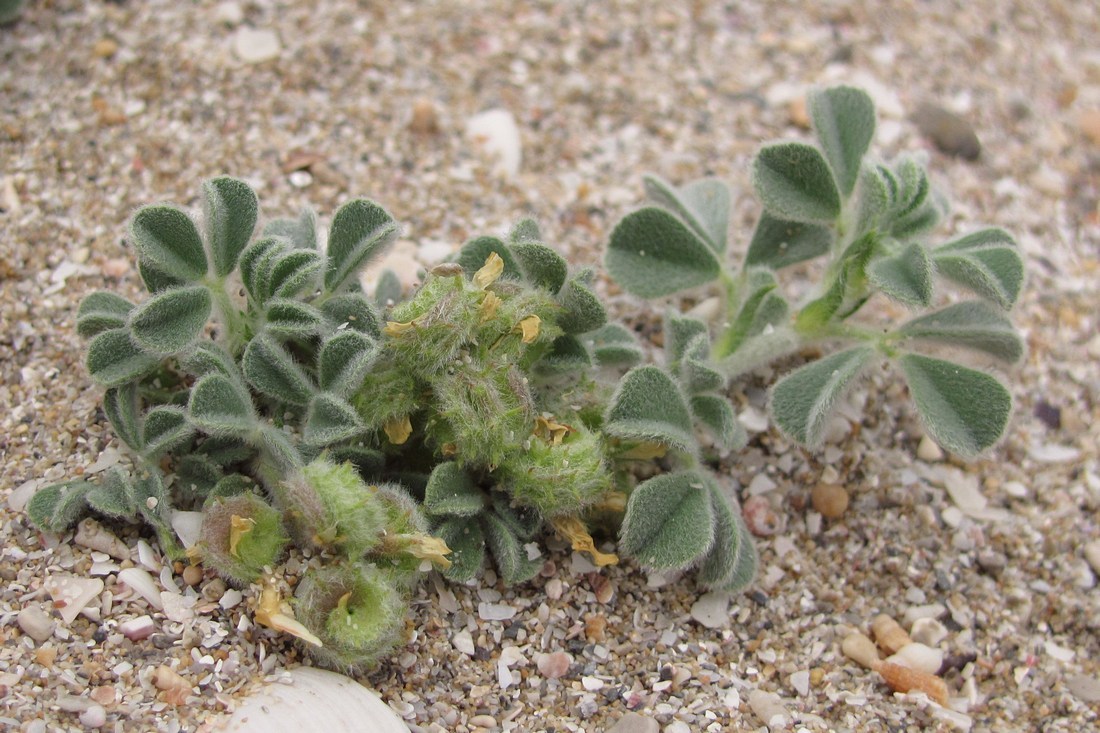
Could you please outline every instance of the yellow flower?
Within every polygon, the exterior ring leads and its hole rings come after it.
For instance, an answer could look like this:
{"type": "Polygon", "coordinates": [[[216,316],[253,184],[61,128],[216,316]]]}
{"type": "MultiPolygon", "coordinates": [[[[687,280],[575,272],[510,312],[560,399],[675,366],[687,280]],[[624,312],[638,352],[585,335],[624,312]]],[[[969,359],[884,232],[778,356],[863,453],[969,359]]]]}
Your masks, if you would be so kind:
{"type": "Polygon", "coordinates": [[[502,274],[504,267],[504,263],[502,259],[495,251],[490,254],[482,268],[475,273],[472,280],[476,287],[483,290],[498,279],[502,274]]]}
{"type": "Polygon", "coordinates": [[[616,565],[619,561],[618,555],[599,552],[595,547],[593,539],[580,519],[573,517],[559,517],[550,521],[554,527],[562,536],[571,541],[573,550],[589,553],[597,566],[616,565]]]}
{"type": "Polygon", "coordinates": [[[439,567],[445,569],[450,567],[452,562],[444,556],[452,552],[443,539],[432,536],[416,534],[403,537],[407,543],[405,550],[415,557],[428,560],[439,567]]]}
{"type": "Polygon", "coordinates": [[[415,328],[415,323],[413,322],[402,323],[398,322],[387,322],[387,325],[383,329],[384,334],[392,337],[399,336],[415,328]]]}
{"type": "Polygon", "coordinates": [[[522,342],[526,344],[532,343],[539,335],[541,320],[537,315],[532,315],[522,319],[516,327],[522,332],[522,342]]]}
{"type": "Polygon", "coordinates": [[[498,296],[491,292],[487,292],[482,302],[479,310],[480,316],[480,322],[483,323],[493,318],[502,301],[498,296]]]}
{"type": "Polygon", "coordinates": [[[569,426],[540,416],[536,418],[536,426],[534,431],[534,435],[554,445],[560,445],[563,440],[573,429],[569,426]]]}
{"type": "Polygon", "coordinates": [[[261,593],[258,606],[254,613],[254,618],[256,622],[273,629],[292,635],[318,647],[324,646],[322,641],[314,635],[303,625],[293,617],[293,612],[289,605],[283,601],[278,591],[272,584],[268,584],[261,593]]]}
{"type": "Polygon", "coordinates": [[[384,423],[383,429],[391,443],[395,445],[400,445],[405,443],[411,434],[412,430],[411,421],[407,415],[399,418],[394,418],[384,423]]]}
{"type": "Polygon", "coordinates": [[[229,542],[228,550],[231,555],[239,558],[237,551],[238,545],[243,536],[251,532],[256,524],[255,520],[238,516],[234,514],[230,519],[230,525],[229,542]]]}

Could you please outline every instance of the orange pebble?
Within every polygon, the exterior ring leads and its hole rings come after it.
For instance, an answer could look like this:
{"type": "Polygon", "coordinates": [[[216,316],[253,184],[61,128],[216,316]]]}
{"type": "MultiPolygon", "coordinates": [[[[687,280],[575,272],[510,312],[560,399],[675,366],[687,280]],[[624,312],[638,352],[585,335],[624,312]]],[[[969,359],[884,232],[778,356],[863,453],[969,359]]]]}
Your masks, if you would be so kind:
{"type": "Polygon", "coordinates": [[[946,705],[948,694],[946,683],[937,676],[915,670],[887,661],[879,665],[878,672],[894,691],[903,693],[914,692],[924,692],[929,698],[942,705],[946,705]]]}
{"type": "Polygon", "coordinates": [[[872,620],[871,628],[875,639],[879,646],[889,654],[894,654],[913,641],[902,627],[891,617],[885,614],[880,614],[872,620]]]}

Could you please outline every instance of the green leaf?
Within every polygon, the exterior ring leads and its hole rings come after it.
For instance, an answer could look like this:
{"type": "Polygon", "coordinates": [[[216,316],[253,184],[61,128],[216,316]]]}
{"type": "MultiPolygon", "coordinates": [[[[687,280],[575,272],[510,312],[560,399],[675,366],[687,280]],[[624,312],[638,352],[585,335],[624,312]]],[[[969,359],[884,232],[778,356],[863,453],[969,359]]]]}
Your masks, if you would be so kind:
{"type": "Polygon", "coordinates": [[[763,147],[754,160],[752,175],[753,184],[766,209],[778,218],[795,221],[831,223],[839,216],[841,208],[840,195],[827,162],[817,148],[801,143],[777,143],[763,147]]]}
{"type": "Polygon", "coordinates": [[[170,530],[170,520],[172,512],[172,507],[168,493],[159,471],[153,471],[144,476],[130,479],[126,484],[130,492],[130,502],[150,525],[161,530],[170,530]]]}
{"type": "Polygon", "coordinates": [[[607,320],[607,314],[602,304],[589,288],[580,282],[579,278],[574,278],[567,283],[559,297],[559,301],[563,309],[557,320],[558,324],[566,334],[579,334],[594,330],[604,325],[607,320]]]}
{"type": "Polygon", "coordinates": [[[192,388],[189,399],[188,414],[192,423],[204,431],[216,436],[245,437],[254,430],[257,420],[252,404],[246,400],[232,380],[220,374],[210,373],[198,380],[192,388]]]}
{"type": "Polygon", "coordinates": [[[531,579],[542,567],[545,561],[540,557],[529,560],[524,545],[507,524],[494,513],[487,513],[482,518],[487,543],[495,562],[499,575],[506,585],[513,585],[531,579]]]}
{"type": "Polygon", "coordinates": [[[748,438],[744,428],[738,420],[728,399],[717,395],[694,395],[690,401],[691,410],[695,419],[706,427],[713,436],[717,444],[727,451],[738,450],[746,445],[748,438]]]}
{"type": "Polygon", "coordinates": [[[196,435],[193,426],[188,422],[184,408],[164,405],[152,408],[146,413],[143,428],[143,439],[145,446],[143,453],[146,457],[155,458],[172,451],[189,442],[196,435]]]}
{"type": "Polygon", "coordinates": [[[78,309],[76,319],[77,333],[84,338],[90,338],[104,331],[125,326],[130,312],[135,307],[129,301],[113,293],[104,291],[98,291],[90,294],[82,300],[78,309]]]}
{"type": "Polygon", "coordinates": [[[723,388],[726,384],[726,377],[710,363],[709,357],[710,351],[710,340],[706,334],[700,334],[693,338],[686,349],[684,357],[680,363],[678,371],[681,383],[689,395],[718,390],[723,388]]]}
{"type": "Polygon", "coordinates": [[[139,273],[149,293],[155,293],[167,289],[187,285],[189,282],[181,278],[171,276],[156,267],[149,261],[139,256],[137,263],[139,273]]]}
{"type": "Polygon", "coordinates": [[[304,339],[320,334],[325,325],[325,318],[323,313],[310,305],[296,300],[283,298],[272,298],[267,304],[265,330],[280,339],[304,339]]]}
{"type": "Polygon", "coordinates": [[[789,303],[777,292],[778,284],[771,270],[757,267],[747,270],[743,278],[743,284],[740,289],[744,295],[737,313],[722,339],[720,347],[723,353],[732,354],[746,340],[762,333],[770,326],[777,326],[786,319],[789,311],[789,303]]]}
{"type": "Polygon", "coordinates": [[[380,317],[375,307],[360,293],[346,293],[329,298],[322,304],[321,310],[329,319],[333,327],[338,329],[344,326],[377,339],[381,337],[380,317]]]}
{"type": "Polygon", "coordinates": [[[915,354],[906,354],[898,360],[907,380],[913,399],[931,437],[944,448],[964,457],[973,457],[995,444],[1003,435],[1012,410],[1012,398],[1006,389],[992,376],[948,361],[915,354]]]}
{"type": "Polygon", "coordinates": [[[931,303],[933,292],[933,278],[934,268],[930,257],[924,246],[918,243],[911,243],[894,255],[873,260],[867,270],[868,279],[876,287],[889,297],[911,307],[928,307],[931,303]]]}
{"type": "Polygon", "coordinates": [[[832,230],[822,225],[784,220],[776,217],[765,210],[761,213],[744,261],[746,267],[758,265],[776,270],[826,254],[832,247],[834,236],[832,230]]]}
{"type": "Polygon", "coordinates": [[[890,205],[890,189],[880,166],[864,164],[859,177],[857,218],[856,233],[862,234],[878,228],[890,205]]]}
{"type": "Polygon", "coordinates": [[[907,339],[929,341],[981,351],[1011,364],[1018,361],[1023,357],[1024,345],[1019,335],[1003,312],[984,301],[966,301],[909,321],[894,332],[896,336],[907,339]]]}
{"type": "Polygon", "coordinates": [[[87,511],[86,495],[93,485],[80,479],[60,484],[51,485],[38,490],[28,501],[26,509],[29,518],[34,525],[43,531],[58,532],[64,531],[74,524],[87,511]]]}
{"type": "Polygon", "coordinates": [[[845,86],[839,86],[812,92],[808,96],[808,108],[815,132],[837,181],[841,193],[846,197],[851,195],[859,175],[861,161],[874,135],[875,123],[875,109],[870,97],[862,90],[845,86]]]}
{"type": "Polygon", "coordinates": [[[199,342],[190,352],[180,358],[180,364],[183,369],[194,376],[200,377],[210,373],[218,373],[235,380],[240,381],[241,373],[234,358],[221,347],[210,341],[199,342]]]}
{"type": "Polygon", "coordinates": [[[88,506],[94,511],[109,518],[119,520],[133,520],[139,510],[132,502],[132,491],[129,486],[132,479],[119,468],[115,467],[109,470],[101,479],[98,485],[92,486],[84,495],[88,506]]]}
{"type": "Polygon", "coordinates": [[[492,491],[490,499],[493,511],[500,520],[505,523],[514,535],[521,540],[526,541],[534,539],[539,533],[543,526],[542,516],[534,509],[517,505],[512,502],[512,498],[508,493],[501,491],[492,491]]]}
{"type": "Polygon", "coordinates": [[[670,311],[664,317],[665,350],[669,368],[675,371],[686,353],[688,345],[700,334],[707,334],[707,326],[702,320],[680,315],[670,311]]]}
{"type": "Polygon", "coordinates": [[[403,287],[398,277],[394,271],[390,269],[385,269],[381,274],[375,286],[374,297],[375,305],[380,309],[393,306],[402,300],[403,292],[403,287]]]}
{"type": "Polygon", "coordinates": [[[933,258],[940,273],[955,282],[996,303],[1006,310],[1012,307],[1018,297],[1024,281],[1024,267],[1015,242],[1010,235],[1000,229],[991,228],[978,231],[954,240],[933,250],[933,258]]]}
{"type": "Polygon", "coordinates": [[[644,567],[657,570],[689,568],[709,552],[715,539],[713,509],[704,478],[693,470],[676,473],[663,474],[639,484],[630,495],[620,532],[619,550],[626,556],[635,558],[644,567]]]}
{"type": "Polygon", "coordinates": [[[605,261],[609,274],[627,290],[642,297],[650,298],[662,296],[709,283],[720,277],[721,265],[714,251],[696,234],[669,212],[655,207],[647,207],[629,214],[621,220],[612,233],[605,261]]]}
{"type": "Polygon", "coordinates": [[[516,223],[509,235],[509,241],[513,246],[527,242],[541,242],[542,240],[538,223],[533,219],[529,218],[525,218],[516,223]]]}
{"type": "Polygon", "coordinates": [[[383,253],[397,238],[399,231],[398,225],[382,207],[366,199],[356,199],[340,207],[334,216],[328,240],[328,266],[324,278],[324,285],[327,292],[332,293],[342,290],[355,279],[359,271],[373,259],[383,253]]]}
{"type": "Polygon", "coordinates": [[[293,249],[281,255],[273,264],[268,285],[271,295],[281,298],[291,298],[303,292],[308,293],[316,288],[319,276],[324,263],[321,255],[314,250],[302,249],[293,249]]]}
{"type": "Polygon", "coordinates": [[[206,239],[211,251],[215,274],[220,277],[228,275],[235,267],[241,253],[247,245],[255,228],[258,214],[258,199],[251,187],[242,180],[223,176],[205,182],[202,187],[204,219],[206,239]]]}
{"type": "Polygon", "coordinates": [[[168,355],[184,350],[200,335],[210,317],[212,306],[211,292],[204,286],[191,286],[161,291],[131,312],[130,325],[133,340],[147,352],[160,355],[168,355]]]}
{"type": "Polygon", "coordinates": [[[217,498],[235,496],[251,492],[256,485],[251,478],[241,474],[230,474],[219,479],[217,482],[206,494],[207,501],[217,498]]]}
{"type": "Polygon", "coordinates": [[[207,274],[207,259],[199,231],[188,214],[173,206],[163,204],[141,207],[130,222],[130,236],[141,259],[150,263],[154,269],[170,277],[189,282],[196,282],[207,274]]]}
{"type": "Polygon", "coordinates": [[[431,474],[426,487],[423,505],[426,512],[436,516],[471,517],[480,514],[486,507],[485,495],[473,482],[467,473],[453,461],[447,461],[436,465],[431,474]]]}
{"type": "Polygon", "coordinates": [[[486,264],[490,254],[495,253],[502,258],[504,265],[502,276],[509,279],[517,280],[523,278],[523,272],[511,250],[505,243],[496,237],[482,236],[466,242],[459,251],[456,262],[462,267],[469,278],[486,264]]]}
{"type": "Polygon", "coordinates": [[[273,220],[266,224],[262,232],[262,237],[280,237],[288,240],[293,248],[298,249],[317,250],[317,218],[315,212],[307,206],[302,209],[298,219],[290,219],[282,218],[273,220]]]}
{"type": "Polygon", "coordinates": [[[108,389],[104,395],[103,408],[117,437],[133,450],[140,452],[143,447],[139,392],[136,382],[129,382],[122,385],[108,389]]]}
{"type": "Polygon", "coordinates": [[[255,457],[255,449],[238,438],[227,436],[208,436],[195,450],[195,455],[202,455],[207,457],[216,464],[225,467],[238,463],[243,463],[255,457]]]}
{"type": "Polygon", "coordinates": [[[304,440],[314,446],[324,446],[350,439],[363,432],[364,427],[358,414],[350,404],[340,397],[327,393],[319,393],[311,400],[307,414],[303,434],[304,440]]]}
{"type": "Polygon", "coordinates": [[[591,352],[600,366],[613,367],[627,367],[637,365],[643,358],[643,353],[631,331],[618,324],[610,323],[590,333],[587,337],[591,352]]]}
{"type": "Polygon", "coordinates": [[[242,366],[246,379],[258,392],[286,403],[305,406],[310,400],[314,391],[314,387],[309,378],[293,358],[283,347],[268,336],[261,335],[250,342],[243,355],[242,366]]]}
{"type": "Polygon", "coordinates": [[[140,378],[153,371],[160,362],[157,358],[142,351],[131,339],[128,329],[120,328],[105,331],[94,337],[89,344],[86,359],[86,366],[93,379],[98,383],[107,387],[119,386],[133,380],[140,378]]]}
{"type": "Polygon", "coordinates": [[[691,454],[696,452],[697,446],[693,433],[690,413],[682,395],[673,380],[657,366],[645,365],[633,369],[624,376],[611,400],[604,428],[606,434],[626,440],[655,443],[691,454]]]}
{"type": "Polygon", "coordinates": [[[583,342],[575,336],[563,335],[554,340],[549,350],[533,367],[534,371],[543,376],[549,376],[562,375],[574,372],[582,372],[592,365],[591,357],[583,342]]]}
{"type": "Polygon", "coordinates": [[[565,260],[554,250],[542,243],[531,241],[524,241],[512,245],[510,249],[515,258],[527,281],[536,286],[547,290],[553,293],[557,293],[565,282],[568,268],[565,260]]]}
{"type": "Polygon", "coordinates": [[[698,573],[699,581],[713,588],[734,592],[749,584],[755,574],[756,566],[755,552],[750,534],[728,499],[712,478],[705,476],[714,517],[714,544],[700,565],[698,573]]]}
{"type": "Polygon", "coordinates": [[[771,398],[771,409],[776,423],[788,437],[809,448],[817,448],[824,434],[827,419],[834,405],[851,385],[875,353],[873,348],[864,346],[851,349],[826,357],[801,367],[783,378],[773,388],[771,398]]]}
{"type": "Polygon", "coordinates": [[[485,537],[479,520],[475,518],[450,517],[435,529],[433,534],[443,540],[451,550],[448,558],[453,564],[442,572],[448,579],[458,582],[466,582],[474,578],[479,572],[483,564],[485,551],[485,537]]]}
{"type": "Polygon", "coordinates": [[[682,188],[677,188],[657,176],[647,175],[644,180],[647,197],[655,203],[679,216],[718,256],[725,252],[728,236],[729,204],[730,196],[728,186],[722,181],[715,179],[701,179],[690,183],[682,188]]]}
{"type": "Polygon", "coordinates": [[[261,305],[268,296],[269,275],[274,264],[288,249],[287,245],[284,240],[274,237],[264,237],[250,244],[240,255],[238,265],[242,282],[254,302],[261,305]]]}
{"type": "Polygon", "coordinates": [[[368,336],[358,331],[344,330],[338,332],[323,343],[318,356],[318,385],[324,390],[346,397],[361,387],[365,378],[378,354],[378,348],[376,342],[368,336]]]}
{"type": "Polygon", "coordinates": [[[329,455],[333,462],[337,464],[351,462],[364,480],[372,480],[380,476],[385,466],[385,455],[379,451],[360,445],[342,445],[329,448],[329,455]]]}

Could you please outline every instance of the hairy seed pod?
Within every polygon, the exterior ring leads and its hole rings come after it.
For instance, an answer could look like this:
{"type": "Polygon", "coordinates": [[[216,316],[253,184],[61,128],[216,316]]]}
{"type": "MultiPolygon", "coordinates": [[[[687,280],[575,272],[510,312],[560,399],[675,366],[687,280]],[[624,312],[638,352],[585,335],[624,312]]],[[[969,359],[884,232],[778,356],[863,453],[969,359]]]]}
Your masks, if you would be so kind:
{"type": "Polygon", "coordinates": [[[948,694],[946,683],[935,675],[908,668],[904,666],[887,661],[882,663],[877,671],[894,691],[903,693],[916,692],[924,692],[929,698],[942,705],[946,705],[948,694]]]}
{"type": "Polygon", "coordinates": [[[870,639],[861,633],[856,632],[846,636],[842,643],[842,652],[848,657],[865,667],[873,670],[878,669],[882,662],[878,654],[878,649],[870,639]]]}
{"type": "Polygon", "coordinates": [[[912,643],[912,640],[902,627],[891,617],[886,614],[879,614],[872,621],[871,627],[875,639],[879,646],[888,654],[894,654],[907,645],[912,643]]]}
{"type": "Polygon", "coordinates": [[[273,566],[282,554],[289,540],[282,523],[280,512],[252,493],[217,499],[208,503],[204,512],[200,538],[196,546],[204,564],[212,568],[226,580],[239,586],[245,586],[260,577],[265,567],[273,566]]]}

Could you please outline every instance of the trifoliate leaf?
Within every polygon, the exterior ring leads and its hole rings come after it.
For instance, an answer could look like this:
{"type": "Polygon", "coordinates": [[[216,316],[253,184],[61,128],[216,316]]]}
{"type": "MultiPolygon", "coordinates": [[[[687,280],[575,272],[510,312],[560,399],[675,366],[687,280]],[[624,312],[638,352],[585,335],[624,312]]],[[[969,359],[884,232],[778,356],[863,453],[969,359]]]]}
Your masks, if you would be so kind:
{"type": "Polygon", "coordinates": [[[710,340],[706,334],[699,334],[693,338],[685,350],[684,356],[679,365],[678,373],[681,384],[689,395],[718,390],[724,387],[726,383],[726,378],[710,361],[710,340]]]}
{"type": "Polygon", "coordinates": [[[280,339],[306,339],[319,334],[325,327],[325,316],[321,311],[301,301],[285,298],[272,298],[266,305],[266,322],[264,326],[265,331],[280,339]]]}
{"type": "Polygon", "coordinates": [[[967,458],[975,456],[995,444],[1004,433],[1012,408],[1012,398],[1003,385],[990,375],[948,361],[915,354],[906,354],[898,360],[908,383],[912,397],[931,437],[944,448],[967,458]]]}
{"type": "Polygon", "coordinates": [[[639,296],[649,298],[662,296],[709,283],[719,277],[721,266],[716,254],[699,236],[668,211],[654,207],[647,207],[629,214],[621,220],[612,233],[605,260],[605,264],[611,276],[627,290],[639,296]]]}
{"type": "Polygon", "coordinates": [[[367,335],[358,331],[348,329],[338,332],[323,342],[318,357],[318,381],[322,389],[345,397],[360,388],[378,353],[377,343],[367,335]]]}
{"type": "Polygon", "coordinates": [[[728,451],[738,450],[746,445],[748,439],[744,428],[739,421],[728,399],[718,395],[694,395],[690,401],[691,410],[695,419],[706,427],[720,447],[728,451]]]}
{"type": "Polygon", "coordinates": [[[334,216],[329,236],[327,249],[328,266],[324,276],[325,291],[335,293],[356,282],[357,275],[371,260],[381,255],[396,239],[399,233],[399,226],[382,207],[366,199],[356,199],[341,206],[334,216]]]}
{"type": "Polygon", "coordinates": [[[441,572],[450,580],[458,582],[465,582],[474,578],[482,568],[485,552],[485,537],[480,521],[476,518],[450,517],[433,530],[433,534],[443,540],[452,551],[448,558],[451,562],[451,566],[441,572]]]}
{"type": "Polygon", "coordinates": [[[215,274],[221,277],[228,275],[236,266],[238,258],[250,240],[256,224],[258,211],[258,200],[256,194],[248,184],[241,180],[222,176],[203,183],[203,207],[206,241],[211,251],[215,274]]]}
{"type": "Polygon", "coordinates": [[[699,567],[697,576],[699,581],[711,587],[724,587],[734,580],[738,564],[738,559],[744,545],[752,543],[747,531],[740,522],[730,502],[712,478],[704,475],[714,520],[714,543],[699,567]]]}
{"type": "Polygon", "coordinates": [[[321,307],[321,311],[329,318],[332,328],[337,329],[344,327],[361,332],[375,339],[381,338],[381,319],[375,307],[361,293],[347,293],[334,296],[325,301],[321,307]]]}
{"type": "Polygon", "coordinates": [[[139,256],[137,263],[139,274],[149,293],[156,293],[171,288],[187,285],[189,281],[169,275],[156,267],[150,261],[139,256]]]}
{"type": "Polygon", "coordinates": [[[310,379],[289,353],[269,336],[262,335],[252,339],[245,351],[241,362],[246,379],[258,392],[286,403],[297,405],[306,405],[315,391],[310,379]]]}
{"type": "Polygon", "coordinates": [[[499,575],[506,585],[513,585],[530,579],[543,567],[544,561],[541,557],[532,560],[528,558],[525,546],[508,525],[494,513],[486,513],[482,520],[488,547],[493,557],[499,575]]]}
{"type": "Polygon", "coordinates": [[[680,315],[674,312],[670,312],[665,315],[664,326],[665,352],[669,368],[675,371],[679,362],[683,359],[688,346],[699,334],[707,334],[707,326],[702,320],[680,315]]]}
{"type": "Polygon", "coordinates": [[[363,432],[364,427],[358,414],[351,405],[341,398],[334,394],[322,392],[318,394],[311,400],[307,413],[303,435],[305,441],[314,446],[324,446],[350,439],[363,432]]]}
{"type": "Polygon", "coordinates": [[[317,251],[306,249],[292,249],[279,257],[273,264],[268,286],[272,296],[279,298],[291,298],[301,293],[307,294],[316,288],[323,265],[323,258],[317,251]]]}
{"type": "Polygon", "coordinates": [[[862,90],[845,86],[838,86],[812,92],[808,96],[808,107],[814,130],[837,181],[841,193],[846,197],[852,193],[859,175],[860,163],[873,137],[875,126],[875,115],[874,106],[869,96],[862,90]]]}
{"type": "Polygon", "coordinates": [[[542,243],[531,241],[524,241],[512,245],[510,249],[523,273],[526,280],[537,287],[548,290],[552,293],[556,293],[560,290],[566,279],[568,267],[566,261],[554,250],[542,243]]]}
{"type": "Polygon", "coordinates": [[[447,461],[438,464],[433,470],[426,487],[423,505],[427,513],[437,516],[472,517],[482,512],[486,506],[486,496],[473,482],[467,473],[454,462],[447,461]]]}
{"type": "Polygon", "coordinates": [[[90,374],[97,383],[107,387],[118,386],[139,378],[153,371],[159,363],[159,359],[140,349],[132,340],[128,329],[120,328],[104,331],[93,338],[89,345],[85,363],[90,374]]]}
{"type": "Polygon", "coordinates": [[[217,373],[210,373],[198,380],[192,388],[189,399],[188,414],[192,423],[207,433],[218,436],[244,437],[252,432],[256,423],[256,417],[252,405],[229,378],[217,373]]]}
{"type": "Polygon", "coordinates": [[[94,511],[109,518],[119,520],[133,520],[137,512],[137,507],[132,504],[132,490],[127,485],[133,480],[119,468],[115,467],[105,473],[98,484],[89,488],[85,495],[85,499],[89,507],[94,511]]]}
{"type": "Polygon", "coordinates": [[[783,378],[773,388],[771,398],[771,409],[776,423],[788,437],[809,448],[816,448],[823,437],[828,417],[837,401],[841,398],[876,352],[871,347],[857,347],[821,359],[801,367],[783,378]]]}
{"type": "Polygon", "coordinates": [[[1015,242],[1010,235],[999,229],[991,228],[978,231],[954,240],[935,249],[932,254],[939,272],[949,279],[996,303],[1006,310],[1012,307],[1019,295],[1024,279],[1024,267],[1015,242]]]}
{"type": "Polygon", "coordinates": [[[133,381],[107,390],[103,400],[103,409],[108,418],[117,437],[133,450],[140,452],[143,445],[140,411],[140,402],[137,382],[133,381]]]}
{"type": "Polygon", "coordinates": [[[891,194],[881,168],[876,165],[864,164],[861,169],[857,194],[857,223],[855,229],[857,233],[862,234],[878,228],[890,205],[891,194]]]}
{"type": "Polygon", "coordinates": [[[130,234],[140,258],[148,262],[157,270],[170,277],[187,282],[196,282],[207,274],[207,259],[199,231],[188,214],[173,206],[163,204],[141,207],[130,222],[130,234]]]}
{"type": "Polygon", "coordinates": [[[604,428],[607,434],[624,440],[655,443],[691,454],[696,453],[697,447],[692,430],[691,417],[683,396],[671,378],[657,366],[647,365],[634,368],[624,376],[611,400],[604,428]]]}
{"type": "Polygon", "coordinates": [[[754,160],[752,175],[753,184],[766,209],[777,218],[805,222],[831,223],[839,216],[841,207],[840,196],[828,164],[819,149],[802,143],[777,143],[763,147],[754,160]]]}
{"type": "Polygon", "coordinates": [[[507,525],[513,534],[522,541],[534,540],[543,526],[542,516],[534,509],[517,505],[512,502],[512,498],[506,492],[498,491],[492,491],[490,499],[493,510],[498,518],[507,525]]]}
{"type": "Polygon", "coordinates": [[[186,414],[183,408],[170,405],[160,405],[152,408],[146,412],[143,428],[144,456],[155,458],[172,451],[189,442],[195,434],[194,428],[187,420],[186,414]]]}
{"type": "Polygon", "coordinates": [[[90,338],[104,331],[125,326],[130,312],[135,307],[129,301],[113,293],[104,291],[98,291],[90,294],[82,300],[78,309],[76,319],[76,326],[78,334],[84,338],[90,338]]]}
{"type": "Polygon", "coordinates": [[[897,337],[934,342],[981,351],[1006,362],[1015,363],[1022,357],[1024,348],[1022,340],[1004,313],[985,301],[966,301],[909,321],[894,332],[897,337]]]}
{"type": "Polygon", "coordinates": [[[647,197],[655,203],[677,215],[718,255],[723,254],[727,246],[730,190],[725,183],[716,179],[700,179],[680,188],[675,187],[657,176],[649,175],[644,178],[647,197]]]}
{"type": "Polygon", "coordinates": [[[822,225],[784,220],[774,216],[765,210],[761,214],[745,257],[745,267],[760,265],[776,270],[826,254],[831,248],[834,238],[832,230],[822,225]]]}
{"type": "Polygon", "coordinates": [[[51,485],[38,490],[27,503],[26,510],[29,518],[34,525],[43,531],[60,532],[69,528],[87,511],[86,494],[94,485],[81,480],[51,485]]]}
{"type": "Polygon", "coordinates": [[[146,351],[152,354],[167,355],[184,350],[199,336],[210,317],[212,306],[211,293],[204,285],[169,289],[157,293],[131,313],[130,328],[133,340],[146,351]]]}
{"type": "Polygon", "coordinates": [[[261,305],[269,295],[269,278],[271,270],[280,257],[287,252],[288,248],[286,241],[280,238],[266,236],[250,244],[240,255],[238,265],[242,281],[253,302],[261,305]]]}
{"type": "Polygon", "coordinates": [[[530,218],[526,218],[516,223],[509,235],[509,243],[514,246],[526,242],[541,242],[542,240],[539,227],[536,221],[530,218]]]}
{"type": "Polygon", "coordinates": [[[693,470],[660,475],[640,484],[631,492],[620,532],[619,550],[624,555],[635,558],[644,567],[656,570],[681,569],[692,566],[709,552],[715,539],[714,517],[710,496],[703,477],[693,470]]]}
{"type": "Polygon", "coordinates": [[[503,262],[502,276],[509,279],[517,280],[523,278],[523,272],[508,246],[497,237],[483,236],[471,240],[465,243],[459,251],[456,261],[468,275],[472,276],[485,265],[491,254],[495,254],[500,257],[503,262]]]}
{"type": "Polygon", "coordinates": [[[720,349],[722,353],[731,354],[738,349],[743,342],[762,333],[770,326],[775,327],[786,319],[789,309],[788,303],[778,291],[778,284],[771,270],[761,267],[755,267],[747,270],[742,279],[742,284],[739,289],[743,295],[736,315],[721,337],[720,349]]]}
{"type": "Polygon", "coordinates": [[[549,351],[532,367],[534,371],[543,376],[549,376],[562,375],[574,372],[582,372],[592,365],[591,356],[582,341],[575,336],[563,335],[554,340],[549,351]]]}
{"type": "Polygon", "coordinates": [[[892,256],[881,257],[872,261],[867,270],[867,275],[870,282],[889,297],[911,307],[926,307],[930,305],[933,294],[933,278],[934,268],[930,257],[924,246],[918,243],[911,243],[892,256]]]}

